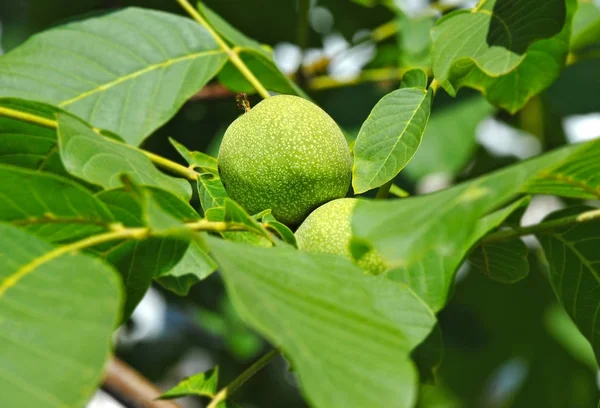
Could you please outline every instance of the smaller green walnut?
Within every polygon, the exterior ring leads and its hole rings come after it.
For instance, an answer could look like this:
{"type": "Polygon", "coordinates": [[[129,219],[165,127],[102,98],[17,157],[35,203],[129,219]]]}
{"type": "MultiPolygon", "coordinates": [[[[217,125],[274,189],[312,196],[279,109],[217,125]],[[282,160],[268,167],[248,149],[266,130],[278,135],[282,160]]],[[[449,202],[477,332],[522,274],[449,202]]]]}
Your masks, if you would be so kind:
{"type": "MultiPolygon", "coordinates": [[[[316,252],[342,255],[352,259],[349,247],[352,235],[351,226],[351,213],[359,200],[351,198],[341,198],[329,202],[321,206],[310,214],[297,230],[295,234],[299,248],[308,252],[316,252]]],[[[358,261],[358,265],[371,274],[379,274],[387,269],[386,263],[376,251],[371,250],[358,261]]]]}

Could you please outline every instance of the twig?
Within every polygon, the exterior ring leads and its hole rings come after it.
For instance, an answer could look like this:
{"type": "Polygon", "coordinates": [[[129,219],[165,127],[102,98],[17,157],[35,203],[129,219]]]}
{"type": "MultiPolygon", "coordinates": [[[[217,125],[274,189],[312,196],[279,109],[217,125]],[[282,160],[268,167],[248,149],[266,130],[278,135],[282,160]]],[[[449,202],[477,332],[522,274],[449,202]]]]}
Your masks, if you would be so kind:
{"type": "Polygon", "coordinates": [[[595,209],[575,215],[557,219],[526,227],[523,227],[500,231],[490,234],[482,240],[482,243],[488,244],[506,241],[518,238],[522,236],[531,235],[539,233],[545,233],[559,228],[566,227],[581,223],[585,223],[600,220],[600,209],[595,209]]]}
{"type": "Polygon", "coordinates": [[[103,387],[106,391],[117,399],[127,404],[133,408],[180,408],[180,405],[172,401],[156,400],[162,393],[156,386],[131,367],[119,359],[113,356],[110,360],[106,372],[106,376],[103,387]]]}
{"type": "Polygon", "coordinates": [[[220,48],[226,52],[228,57],[231,62],[240,72],[263,98],[267,98],[270,96],[267,90],[251,71],[249,69],[239,56],[238,52],[230,47],[226,42],[194,7],[186,0],[176,0],[187,13],[195,20],[204,27],[215,40],[220,48]]]}
{"type": "Polygon", "coordinates": [[[235,93],[231,91],[222,85],[217,83],[204,86],[200,91],[195,94],[189,99],[190,101],[209,100],[213,100],[227,98],[231,98],[235,96],[235,93]]]}
{"type": "Polygon", "coordinates": [[[234,393],[253,376],[265,366],[274,358],[279,355],[279,350],[273,349],[258,360],[229,384],[218,392],[215,395],[207,408],[216,408],[221,402],[225,400],[234,393]]]}
{"type": "MultiPolygon", "coordinates": [[[[189,180],[193,181],[197,180],[198,176],[196,172],[189,168],[180,164],[145,150],[139,149],[142,153],[148,157],[153,163],[162,168],[170,171],[189,180]]],[[[0,116],[3,116],[16,119],[41,126],[53,129],[58,129],[58,121],[46,118],[33,114],[12,109],[3,107],[0,107],[0,116]]],[[[98,128],[92,128],[96,133],[104,137],[98,128]]],[[[114,142],[114,139],[107,138],[107,140],[114,142]]]]}

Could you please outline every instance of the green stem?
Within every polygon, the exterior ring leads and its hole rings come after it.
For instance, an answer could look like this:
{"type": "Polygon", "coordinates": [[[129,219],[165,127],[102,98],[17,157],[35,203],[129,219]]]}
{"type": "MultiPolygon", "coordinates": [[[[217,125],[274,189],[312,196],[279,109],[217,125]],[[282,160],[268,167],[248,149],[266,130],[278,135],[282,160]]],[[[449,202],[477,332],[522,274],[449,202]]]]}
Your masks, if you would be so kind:
{"type": "MultiPolygon", "coordinates": [[[[19,268],[15,273],[0,281],[0,296],[8,289],[16,284],[23,278],[40,266],[57,258],[65,254],[88,248],[109,242],[128,239],[139,240],[147,238],[152,235],[152,229],[143,227],[137,228],[126,228],[119,224],[112,224],[112,231],[88,237],[84,239],[65,245],[57,247],[37,258],[19,268]]],[[[215,222],[204,220],[184,224],[185,228],[194,231],[208,231],[213,232],[236,231],[244,231],[248,229],[245,226],[237,223],[215,222]]]]}
{"type": "Polygon", "coordinates": [[[380,187],[378,190],[375,198],[378,199],[386,199],[388,196],[388,194],[393,183],[393,179],[380,187]]]}
{"type": "MultiPolygon", "coordinates": [[[[138,149],[153,162],[153,163],[162,168],[170,171],[189,180],[193,181],[197,180],[198,176],[196,172],[187,167],[158,155],[142,149],[138,149]]],[[[4,107],[0,107],[0,116],[4,116],[56,130],[58,127],[58,121],[46,118],[36,115],[4,107]]],[[[92,128],[96,133],[104,137],[97,128],[92,128]]],[[[107,139],[113,141],[113,139],[107,139]]]]}
{"type": "Polygon", "coordinates": [[[279,350],[273,349],[254,363],[228,385],[217,392],[210,403],[206,408],[216,408],[221,402],[225,400],[234,393],[245,383],[279,354],[279,350]]]}
{"type": "Polygon", "coordinates": [[[301,50],[305,50],[308,46],[309,40],[309,34],[308,25],[310,5],[310,0],[298,0],[299,4],[297,26],[297,44],[301,50]]]}
{"type": "Polygon", "coordinates": [[[199,12],[186,0],[176,0],[187,13],[195,20],[204,27],[215,40],[220,48],[227,53],[228,57],[231,62],[240,72],[263,98],[267,98],[270,96],[267,90],[251,71],[248,68],[238,55],[238,51],[231,48],[226,42],[213,28],[199,12]]]}
{"type": "Polygon", "coordinates": [[[571,226],[575,224],[584,223],[600,220],[600,209],[595,209],[575,215],[545,222],[531,226],[499,231],[488,235],[481,242],[487,244],[501,242],[516,239],[522,236],[544,233],[560,228],[571,226]]]}
{"type": "Polygon", "coordinates": [[[359,76],[353,79],[346,81],[340,81],[329,76],[325,75],[312,78],[308,84],[309,88],[313,90],[322,90],[354,85],[368,82],[399,81],[408,69],[400,68],[380,68],[378,69],[363,70],[359,76]]]}

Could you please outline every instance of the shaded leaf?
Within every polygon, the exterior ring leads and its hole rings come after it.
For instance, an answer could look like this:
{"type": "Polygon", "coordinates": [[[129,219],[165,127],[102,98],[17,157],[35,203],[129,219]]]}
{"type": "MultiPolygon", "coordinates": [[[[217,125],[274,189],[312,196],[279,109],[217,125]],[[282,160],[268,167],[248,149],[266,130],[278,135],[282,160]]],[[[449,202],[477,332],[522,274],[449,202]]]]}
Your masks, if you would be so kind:
{"type": "Polygon", "coordinates": [[[430,31],[435,24],[436,17],[431,15],[427,15],[416,17],[410,17],[404,14],[400,14],[398,21],[399,29],[397,35],[399,51],[399,62],[401,67],[429,69],[431,63],[430,60],[431,42],[430,31]]]}
{"type": "Polygon", "coordinates": [[[13,98],[0,98],[0,162],[17,166],[64,175],[68,175],[59,157],[57,142],[56,131],[53,126],[45,126],[32,123],[23,118],[17,119],[13,115],[22,116],[32,115],[37,118],[51,122],[55,122],[55,114],[62,111],[52,106],[36,102],[13,98]]]}
{"type": "Polygon", "coordinates": [[[217,171],[217,159],[205,153],[200,152],[196,151],[190,151],[184,146],[173,139],[169,137],[169,140],[179,153],[189,165],[195,168],[205,168],[217,171]]]}
{"type": "Polygon", "coordinates": [[[402,77],[401,88],[412,88],[425,89],[427,86],[428,78],[426,73],[421,69],[413,69],[406,72],[402,77]]]}
{"type": "MultiPolygon", "coordinates": [[[[592,345],[597,361],[600,354],[600,323],[598,319],[598,310],[600,310],[600,252],[597,247],[600,242],[600,222],[596,221],[559,228],[548,232],[536,234],[548,261],[550,282],[559,301],[581,332],[592,345]]],[[[575,215],[591,209],[588,207],[573,207],[553,213],[544,220],[548,221],[575,215]]]]}
{"type": "Polygon", "coordinates": [[[541,173],[525,186],[524,191],[534,194],[549,194],[577,198],[587,199],[600,198],[600,140],[584,144],[584,148],[576,152],[566,160],[561,161],[554,166],[541,173]]]}
{"type": "Polygon", "coordinates": [[[223,207],[225,199],[229,198],[220,178],[216,172],[205,172],[198,175],[197,188],[202,209],[206,212],[212,208],[219,207],[223,207]]]}
{"type": "Polygon", "coordinates": [[[192,239],[185,253],[178,263],[166,272],[155,276],[155,279],[165,288],[181,296],[186,296],[192,286],[209,276],[216,271],[217,267],[216,262],[203,250],[198,242],[192,239]]]}
{"type": "Polygon", "coordinates": [[[479,3],[473,10],[458,10],[443,17],[432,30],[433,45],[432,50],[432,66],[435,77],[449,94],[454,96],[461,87],[466,86],[480,90],[493,103],[513,113],[520,109],[534,95],[545,89],[557,79],[564,65],[568,49],[571,21],[576,5],[576,0],[535,0],[516,2],[492,0],[479,3]],[[521,21],[528,21],[525,26],[521,21]]]}
{"type": "Polygon", "coordinates": [[[58,114],[58,134],[60,155],[65,167],[69,173],[90,183],[101,186],[105,189],[119,187],[123,184],[120,179],[120,174],[127,174],[135,183],[164,188],[187,202],[191,197],[191,189],[189,183],[185,180],[174,178],[161,173],[143,153],[134,147],[108,139],[96,133],[83,122],[67,114],[58,114]]]}
{"type": "Polygon", "coordinates": [[[209,237],[209,245],[224,275],[229,295],[244,320],[280,348],[290,360],[299,377],[304,394],[315,407],[413,406],[416,396],[416,372],[407,354],[427,337],[435,322],[434,314],[405,286],[365,274],[348,260],[336,256],[304,253],[288,247],[262,248],[229,242],[209,237]]]}
{"type": "Polygon", "coordinates": [[[573,23],[573,31],[571,37],[571,50],[574,52],[580,51],[589,46],[600,41],[600,5],[591,1],[580,1],[578,5],[577,11],[574,16],[573,23]]]}
{"type": "Polygon", "coordinates": [[[51,174],[8,165],[0,164],[0,195],[0,219],[27,230],[45,240],[51,242],[73,241],[91,235],[106,231],[114,219],[107,207],[90,192],[81,186],[67,179],[51,174]]]}
{"type": "Polygon", "coordinates": [[[421,145],[402,173],[414,179],[418,179],[428,174],[443,173],[452,176],[456,175],[465,168],[471,159],[476,149],[476,128],[482,120],[493,113],[495,108],[482,97],[475,97],[458,102],[440,110],[433,110],[422,138],[421,145]]]}
{"type": "Polygon", "coordinates": [[[105,363],[108,358],[112,336],[119,317],[121,299],[120,284],[114,270],[99,259],[74,253],[69,253],[45,262],[41,258],[53,249],[51,245],[32,235],[9,225],[0,223],[0,316],[2,362],[0,366],[0,407],[33,407],[84,406],[95,391],[103,375],[105,363]]]}
{"type": "Polygon", "coordinates": [[[478,270],[492,279],[501,283],[510,284],[515,283],[525,278],[529,272],[528,249],[524,242],[520,239],[514,239],[509,241],[493,243],[489,243],[483,242],[475,248],[474,252],[469,256],[469,262],[478,270]]]}
{"type": "MultiPolygon", "coordinates": [[[[197,261],[198,268],[194,273],[203,274],[209,266],[201,262],[205,259],[197,256],[201,249],[192,246],[187,239],[176,237],[152,237],[139,241],[128,241],[107,245],[97,250],[98,254],[115,266],[122,276],[127,295],[124,316],[128,317],[145,293],[154,278],[162,279],[160,283],[168,282],[168,287],[182,291],[192,285],[192,279],[188,276],[189,269],[193,261],[197,261]],[[188,251],[193,251],[189,259],[182,263],[188,251]]],[[[114,189],[99,193],[97,197],[105,203],[117,219],[127,227],[148,227],[144,208],[138,197],[124,189],[114,189]]],[[[184,221],[193,221],[199,219],[199,215],[187,204],[168,192],[155,188],[145,187],[155,205],[159,206],[155,211],[164,211],[177,220],[184,221]]]]}
{"type": "Polygon", "coordinates": [[[437,382],[437,373],[442,363],[444,352],[444,343],[441,329],[438,323],[436,324],[425,340],[414,349],[411,355],[413,360],[415,363],[419,372],[420,383],[425,384],[431,384],[435,385],[437,382]]]}
{"type": "Polygon", "coordinates": [[[406,165],[414,155],[418,148],[429,117],[433,92],[415,88],[405,88],[394,91],[383,97],[375,106],[361,128],[354,147],[353,186],[355,193],[359,194],[378,187],[393,179],[406,165]]]}
{"type": "Polygon", "coordinates": [[[178,398],[191,395],[213,397],[217,390],[219,372],[218,366],[213,369],[193,375],[181,381],[174,387],[162,394],[158,399],[169,399],[178,398]]]}
{"type": "Polygon", "coordinates": [[[189,19],[159,11],[136,8],[128,8],[99,16],[59,26],[32,37],[24,44],[0,58],[0,96],[13,96],[51,103],[71,112],[97,127],[107,129],[123,136],[127,142],[136,145],[174,115],[185,101],[216,75],[226,61],[226,55],[203,27],[189,19]]]}

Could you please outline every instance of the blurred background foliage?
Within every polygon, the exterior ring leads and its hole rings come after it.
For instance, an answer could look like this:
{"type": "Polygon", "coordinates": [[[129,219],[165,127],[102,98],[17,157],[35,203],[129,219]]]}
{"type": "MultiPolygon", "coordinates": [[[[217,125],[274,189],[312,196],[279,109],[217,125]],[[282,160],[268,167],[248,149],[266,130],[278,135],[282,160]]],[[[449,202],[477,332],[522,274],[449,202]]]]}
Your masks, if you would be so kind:
{"type": "MultiPolygon", "coordinates": [[[[535,241],[530,241],[532,273],[516,285],[504,285],[491,281],[467,264],[461,270],[452,301],[439,317],[445,344],[443,360],[434,377],[435,384],[422,385],[420,407],[596,407],[599,395],[598,369],[589,348],[555,300],[546,279],[546,269],[535,241]]],[[[385,94],[397,88],[403,70],[413,67],[429,68],[429,30],[443,13],[461,7],[473,7],[474,1],[380,0],[207,0],[203,2],[246,35],[272,47],[280,70],[291,76],[341,125],[351,143],[375,103],[385,94]]],[[[600,44],[589,34],[576,44],[571,64],[554,85],[513,116],[497,110],[476,93],[464,89],[455,100],[440,90],[421,146],[413,160],[395,182],[411,194],[430,192],[563,145],[600,136],[600,44]]],[[[223,384],[232,379],[268,348],[262,339],[244,327],[227,298],[217,273],[193,288],[186,297],[178,297],[156,286],[148,294],[131,319],[119,332],[117,354],[165,390],[186,376],[219,365],[223,384]]],[[[30,35],[84,14],[108,12],[118,7],[139,6],[183,14],[173,0],[13,0],[0,2],[1,51],[6,52],[25,41],[30,35]]],[[[201,94],[189,101],[177,115],[144,143],[144,147],[175,160],[181,160],[168,142],[170,136],[188,147],[215,155],[226,126],[240,114],[232,94],[215,83],[208,86],[218,92],[201,94]]],[[[258,374],[234,398],[245,407],[305,407],[286,362],[280,359],[258,374]]],[[[575,20],[574,32],[600,30],[600,3],[587,1],[575,20]],[[595,12],[599,17],[595,25],[588,25],[595,12]]],[[[524,216],[524,223],[538,222],[546,213],[565,204],[557,199],[538,197],[524,216]]],[[[98,395],[89,407],[111,407],[120,405],[98,395]]],[[[203,402],[191,398],[180,402],[185,407],[199,407],[203,402]]]]}

